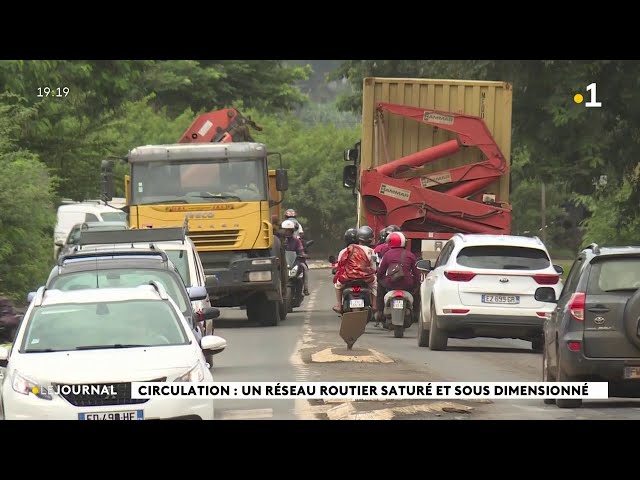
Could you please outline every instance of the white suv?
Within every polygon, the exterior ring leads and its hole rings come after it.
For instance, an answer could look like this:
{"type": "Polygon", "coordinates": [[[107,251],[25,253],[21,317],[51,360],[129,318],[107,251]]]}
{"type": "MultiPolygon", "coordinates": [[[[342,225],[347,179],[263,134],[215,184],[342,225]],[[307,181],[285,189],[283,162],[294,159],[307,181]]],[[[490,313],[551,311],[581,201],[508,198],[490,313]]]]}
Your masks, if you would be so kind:
{"type": "Polygon", "coordinates": [[[544,286],[554,288],[558,296],[563,287],[560,278],[563,272],[562,267],[552,264],[546,246],[537,238],[504,235],[456,234],[444,246],[433,268],[428,260],[420,260],[416,266],[426,274],[421,283],[421,307],[418,336],[418,345],[424,347],[429,346],[431,350],[446,350],[449,337],[467,339],[476,337],[513,338],[531,341],[533,351],[542,351],[543,341],[543,321],[551,311],[549,305],[535,300],[534,295],[537,288],[544,286]]]}

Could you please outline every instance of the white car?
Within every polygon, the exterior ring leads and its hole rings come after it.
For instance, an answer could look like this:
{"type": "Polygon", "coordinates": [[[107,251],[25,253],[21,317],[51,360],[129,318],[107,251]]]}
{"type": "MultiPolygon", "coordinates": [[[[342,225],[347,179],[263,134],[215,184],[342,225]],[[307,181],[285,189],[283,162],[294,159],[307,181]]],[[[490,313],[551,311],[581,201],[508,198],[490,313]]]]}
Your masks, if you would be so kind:
{"type": "Polygon", "coordinates": [[[535,300],[535,290],[540,287],[553,287],[558,295],[562,289],[560,276],[564,272],[560,266],[552,265],[549,254],[544,244],[536,237],[500,235],[456,234],[444,246],[433,268],[428,260],[420,260],[417,264],[418,269],[424,272],[421,288],[421,308],[418,329],[418,345],[424,347],[429,346],[431,350],[446,350],[449,337],[465,339],[479,337],[524,339],[532,342],[533,351],[543,351],[543,321],[550,314],[552,306],[535,300]]]}
{"type": "Polygon", "coordinates": [[[166,382],[212,382],[213,378],[203,354],[203,349],[215,354],[225,349],[227,343],[222,337],[204,336],[199,345],[190,327],[177,306],[159,282],[134,288],[113,288],[67,291],[39,289],[24,317],[11,350],[0,346],[0,366],[6,367],[1,388],[2,408],[5,419],[87,419],[92,420],[193,419],[214,420],[214,401],[210,399],[184,399],[167,397],[137,400],[131,399],[131,382],[143,381],[166,382]],[[76,387],[60,387],[67,385],[108,385],[102,392],[83,393],[76,387]]]}

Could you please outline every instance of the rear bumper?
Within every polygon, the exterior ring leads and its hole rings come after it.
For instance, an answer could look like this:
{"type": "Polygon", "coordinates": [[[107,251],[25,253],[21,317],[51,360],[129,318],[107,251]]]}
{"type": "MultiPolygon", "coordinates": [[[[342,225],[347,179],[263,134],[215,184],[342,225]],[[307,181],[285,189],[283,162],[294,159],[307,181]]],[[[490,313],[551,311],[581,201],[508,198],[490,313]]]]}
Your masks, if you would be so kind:
{"type": "Polygon", "coordinates": [[[438,316],[438,327],[448,333],[450,337],[457,338],[489,337],[494,338],[516,338],[528,340],[534,338],[542,336],[544,319],[537,316],[525,315],[521,316],[509,315],[487,315],[483,314],[449,315],[438,316]]]}
{"type": "Polygon", "coordinates": [[[640,379],[624,379],[625,367],[635,367],[640,368],[640,358],[592,358],[586,357],[582,351],[576,352],[570,351],[564,341],[562,345],[558,347],[562,349],[560,355],[563,361],[560,366],[565,374],[571,377],[571,380],[582,381],[596,381],[609,382],[609,392],[611,396],[627,396],[640,397],[640,379]]]}

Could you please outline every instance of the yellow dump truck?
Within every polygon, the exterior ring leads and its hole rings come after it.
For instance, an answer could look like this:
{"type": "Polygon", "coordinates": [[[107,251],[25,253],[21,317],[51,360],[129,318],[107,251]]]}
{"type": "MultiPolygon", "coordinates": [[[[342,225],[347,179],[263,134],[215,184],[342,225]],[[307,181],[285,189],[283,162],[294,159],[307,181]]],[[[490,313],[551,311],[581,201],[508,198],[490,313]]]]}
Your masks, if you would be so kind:
{"type": "Polygon", "coordinates": [[[287,171],[281,167],[269,171],[266,145],[250,141],[234,141],[249,135],[238,137],[238,128],[244,120],[233,108],[202,115],[194,122],[178,144],[140,146],[131,150],[127,157],[130,170],[125,182],[128,215],[131,228],[153,228],[185,226],[199,253],[209,283],[208,290],[213,304],[218,307],[246,307],[248,319],[266,325],[277,325],[288,313],[287,285],[288,273],[283,246],[275,233],[271,220],[276,214],[279,219],[282,194],[288,187],[287,171]],[[222,119],[228,120],[224,128],[212,128],[222,119]]]}

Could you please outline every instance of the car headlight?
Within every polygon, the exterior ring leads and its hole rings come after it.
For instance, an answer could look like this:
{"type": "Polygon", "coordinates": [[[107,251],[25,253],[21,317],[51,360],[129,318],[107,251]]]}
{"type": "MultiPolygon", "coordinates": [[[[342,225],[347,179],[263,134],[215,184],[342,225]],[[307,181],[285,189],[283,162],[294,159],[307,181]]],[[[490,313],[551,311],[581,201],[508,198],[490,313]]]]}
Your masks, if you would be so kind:
{"type": "Polygon", "coordinates": [[[25,377],[21,375],[16,371],[13,376],[12,383],[12,387],[14,391],[21,394],[26,395],[32,394],[40,398],[45,399],[51,400],[51,397],[47,390],[40,385],[36,382],[25,377]]]}
{"type": "Polygon", "coordinates": [[[298,271],[299,267],[298,265],[294,265],[289,271],[289,276],[291,277],[296,276],[296,275],[298,271]]]}
{"type": "Polygon", "coordinates": [[[199,362],[197,365],[187,372],[174,380],[176,382],[202,382],[204,379],[204,372],[202,367],[199,362]]]}

